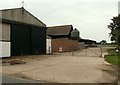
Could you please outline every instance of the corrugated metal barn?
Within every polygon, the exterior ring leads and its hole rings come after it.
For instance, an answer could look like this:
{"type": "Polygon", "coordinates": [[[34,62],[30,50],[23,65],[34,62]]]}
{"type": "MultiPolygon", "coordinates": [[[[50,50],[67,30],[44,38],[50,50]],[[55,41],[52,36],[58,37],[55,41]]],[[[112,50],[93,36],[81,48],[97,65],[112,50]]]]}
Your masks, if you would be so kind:
{"type": "Polygon", "coordinates": [[[34,55],[45,54],[46,52],[46,25],[41,21],[34,16],[26,10],[23,8],[16,8],[14,9],[9,9],[1,10],[0,12],[2,12],[2,16],[0,18],[1,18],[0,25],[0,30],[2,31],[2,35],[0,37],[0,43],[2,47],[1,46],[0,48],[2,48],[2,53],[1,51],[0,57],[18,56],[23,55],[34,55]]]}

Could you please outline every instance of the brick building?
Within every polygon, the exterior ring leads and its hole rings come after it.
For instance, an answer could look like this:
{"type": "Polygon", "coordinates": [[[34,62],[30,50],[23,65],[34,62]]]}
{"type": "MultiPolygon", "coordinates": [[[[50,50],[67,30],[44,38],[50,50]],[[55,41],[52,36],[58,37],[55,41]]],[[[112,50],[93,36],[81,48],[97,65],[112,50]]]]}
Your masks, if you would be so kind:
{"type": "Polygon", "coordinates": [[[73,30],[73,26],[71,25],[64,25],[62,26],[58,26],[48,27],[47,31],[47,35],[51,36],[52,38],[52,43],[51,41],[52,47],[52,52],[59,52],[60,50],[61,48],[62,50],[62,52],[67,52],[74,51],[79,49],[79,44],[78,40],[73,40],[71,37],[71,33],[73,30]]]}

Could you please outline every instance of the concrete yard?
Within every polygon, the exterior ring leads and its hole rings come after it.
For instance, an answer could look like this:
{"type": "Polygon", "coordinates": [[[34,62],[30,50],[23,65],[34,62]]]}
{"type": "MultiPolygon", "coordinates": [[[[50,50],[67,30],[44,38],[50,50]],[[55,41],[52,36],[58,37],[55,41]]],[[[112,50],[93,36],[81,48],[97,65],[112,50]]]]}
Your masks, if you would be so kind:
{"type": "Polygon", "coordinates": [[[89,48],[91,49],[80,51],[78,51],[74,52],[74,56],[72,56],[71,52],[59,54],[49,55],[32,56],[22,57],[15,57],[13,58],[23,60],[27,63],[24,64],[12,65],[7,64],[2,66],[2,73],[21,78],[31,79],[32,80],[48,82],[53,83],[112,83],[117,81],[117,74],[118,72],[117,67],[113,66],[109,64],[104,61],[104,58],[99,57],[100,55],[100,49],[98,48],[89,48]]]}

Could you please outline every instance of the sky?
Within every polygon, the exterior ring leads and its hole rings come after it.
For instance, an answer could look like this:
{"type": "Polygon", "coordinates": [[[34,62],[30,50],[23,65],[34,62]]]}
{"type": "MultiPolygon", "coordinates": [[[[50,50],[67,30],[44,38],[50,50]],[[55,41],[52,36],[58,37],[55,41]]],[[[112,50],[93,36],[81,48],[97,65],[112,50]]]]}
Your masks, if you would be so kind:
{"type": "Polygon", "coordinates": [[[102,41],[100,40],[105,40],[108,42],[110,42],[110,38],[109,35],[110,31],[107,26],[108,25],[110,24],[112,17],[117,16],[118,14],[118,1],[120,0],[0,0],[0,9],[15,8],[23,7],[22,6],[21,2],[24,1],[24,8],[27,10],[43,22],[48,26],[68,25],[73,25],[73,28],[77,28],[80,32],[80,37],[86,39],[90,39],[95,40],[98,42],[102,41]]]}

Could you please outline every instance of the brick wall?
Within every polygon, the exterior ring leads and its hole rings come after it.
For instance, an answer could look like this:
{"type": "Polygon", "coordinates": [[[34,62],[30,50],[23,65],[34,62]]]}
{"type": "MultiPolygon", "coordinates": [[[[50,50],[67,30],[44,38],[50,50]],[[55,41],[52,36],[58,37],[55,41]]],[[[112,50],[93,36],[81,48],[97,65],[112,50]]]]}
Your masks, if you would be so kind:
{"type": "Polygon", "coordinates": [[[79,47],[79,42],[75,40],[71,40],[66,38],[63,38],[59,39],[52,39],[52,52],[59,52],[59,48],[62,47],[62,51],[64,52],[68,52],[77,50],[81,47],[79,47]]]}

